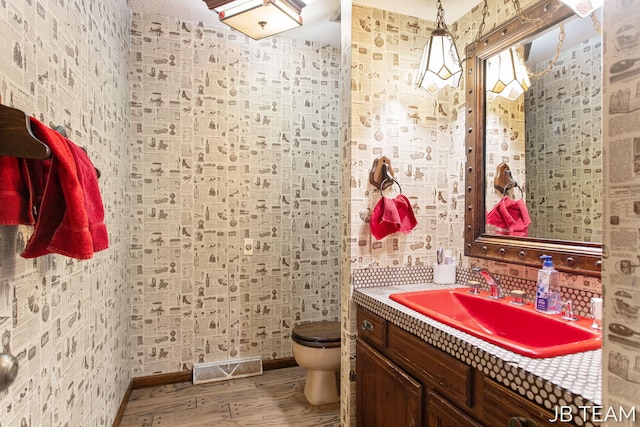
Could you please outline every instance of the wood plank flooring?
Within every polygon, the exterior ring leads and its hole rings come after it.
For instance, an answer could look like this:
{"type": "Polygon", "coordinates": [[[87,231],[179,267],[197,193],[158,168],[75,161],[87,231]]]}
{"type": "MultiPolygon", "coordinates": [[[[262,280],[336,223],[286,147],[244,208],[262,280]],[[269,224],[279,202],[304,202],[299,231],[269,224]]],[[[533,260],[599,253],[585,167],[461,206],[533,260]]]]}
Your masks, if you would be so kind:
{"type": "Polygon", "coordinates": [[[260,376],[198,385],[193,385],[189,382],[133,390],[131,397],[127,405],[120,427],[200,427],[208,426],[233,427],[237,426],[310,427],[339,427],[339,403],[317,406],[313,406],[306,401],[303,392],[306,372],[301,366],[267,371],[260,376]]]}

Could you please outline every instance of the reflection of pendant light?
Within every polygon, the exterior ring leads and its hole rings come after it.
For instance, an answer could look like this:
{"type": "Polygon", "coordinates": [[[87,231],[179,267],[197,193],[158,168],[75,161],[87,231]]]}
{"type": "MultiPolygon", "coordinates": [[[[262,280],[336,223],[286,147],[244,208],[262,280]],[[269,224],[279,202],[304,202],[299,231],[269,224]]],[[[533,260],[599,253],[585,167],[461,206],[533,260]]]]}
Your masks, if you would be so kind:
{"type": "Polygon", "coordinates": [[[256,40],[295,28],[302,26],[301,9],[307,5],[299,0],[203,0],[209,8],[217,12],[220,21],[256,40]]]}
{"type": "Polygon", "coordinates": [[[603,0],[560,0],[576,12],[576,14],[583,18],[590,14],[597,9],[603,5],[603,0]]]}
{"type": "Polygon", "coordinates": [[[444,13],[440,0],[437,0],[437,17],[436,21],[437,27],[431,34],[429,41],[425,45],[416,80],[416,85],[424,89],[430,94],[434,94],[440,89],[448,85],[457,87],[459,83],[462,72],[460,61],[454,41],[444,22],[444,13]]]}
{"type": "Polygon", "coordinates": [[[486,66],[486,85],[489,96],[494,95],[502,96],[511,100],[515,100],[522,94],[529,89],[530,82],[527,70],[520,56],[513,47],[511,47],[488,59],[486,66]]]}

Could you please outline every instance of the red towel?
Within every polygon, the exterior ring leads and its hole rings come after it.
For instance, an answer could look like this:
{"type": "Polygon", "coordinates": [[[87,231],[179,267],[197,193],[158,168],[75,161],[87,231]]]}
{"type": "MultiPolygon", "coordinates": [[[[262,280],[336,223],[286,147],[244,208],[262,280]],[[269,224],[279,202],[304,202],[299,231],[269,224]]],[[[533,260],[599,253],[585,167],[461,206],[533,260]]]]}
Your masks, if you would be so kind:
{"type": "Polygon", "coordinates": [[[36,222],[33,213],[33,202],[31,188],[30,178],[26,159],[7,156],[0,156],[0,173],[2,177],[0,180],[0,225],[12,225],[25,224],[32,225],[36,222]]]}
{"type": "Polygon", "coordinates": [[[417,222],[410,203],[406,196],[401,194],[393,199],[382,197],[375,206],[371,216],[370,225],[370,229],[373,236],[378,240],[396,232],[401,231],[407,233],[416,228],[417,222]]]}
{"type": "Polygon", "coordinates": [[[497,231],[498,233],[519,236],[528,236],[528,227],[531,222],[529,214],[525,203],[522,199],[514,200],[505,195],[487,215],[487,223],[502,229],[497,231]]]}
{"type": "Polygon", "coordinates": [[[25,250],[21,255],[26,258],[32,258],[52,253],[57,253],[77,259],[90,259],[93,254],[108,247],[108,234],[104,222],[104,211],[94,166],[84,151],[62,135],[50,129],[32,117],[31,124],[37,137],[50,147],[53,159],[44,161],[41,166],[44,170],[46,183],[33,235],[30,239],[25,250]]]}
{"type": "Polygon", "coordinates": [[[410,202],[407,197],[400,193],[395,199],[395,204],[399,215],[401,219],[401,226],[399,231],[407,233],[413,230],[417,224],[417,220],[416,219],[410,202]]]}

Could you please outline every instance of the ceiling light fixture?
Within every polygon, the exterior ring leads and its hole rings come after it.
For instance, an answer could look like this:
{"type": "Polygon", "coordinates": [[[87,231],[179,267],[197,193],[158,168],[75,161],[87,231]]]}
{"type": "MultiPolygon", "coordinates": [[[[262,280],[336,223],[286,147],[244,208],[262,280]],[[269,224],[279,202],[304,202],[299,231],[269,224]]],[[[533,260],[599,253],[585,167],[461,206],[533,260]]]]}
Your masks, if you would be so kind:
{"type": "Polygon", "coordinates": [[[207,4],[208,8],[214,10],[218,15],[220,21],[256,40],[302,26],[301,10],[307,5],[299,0],[202,0],[207,4]]]}
{"type": "Polygon", "coordinates": [[[589,15],[597,9],[603,5],[603,0],[560,0],[569,7],[576,12],[577,15],[583,18],[589,15]]]}
{"type": "Polygon", "coordinates": [[[438,90],[443,88],[448,85],[454,87],[458,87],[462,73],[462,69],[456,46],[452,36],[447,27],[444,20],[444,12],[441,1],[437,0],[437,7],[436,29],[432,32],[429,40],[425,45],[421,61],[416,78],[416,85],[424,89],[431,94],[435,94],[438,90]]]}

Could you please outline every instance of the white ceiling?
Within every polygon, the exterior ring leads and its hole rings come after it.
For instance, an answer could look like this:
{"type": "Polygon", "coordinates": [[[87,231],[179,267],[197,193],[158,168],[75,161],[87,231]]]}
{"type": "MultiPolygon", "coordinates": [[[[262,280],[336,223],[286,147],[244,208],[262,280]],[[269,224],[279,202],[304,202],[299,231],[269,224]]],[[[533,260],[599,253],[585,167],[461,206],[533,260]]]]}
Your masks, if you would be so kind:
{"type": "MultiPolygon", "coordinates": [[[[304,0],[307,6],[302,9],[303,27],[283,33],[279,36],[314,41],[323,43],[340,44],[340,23],[331,20],[339,15],[340,0],[304,0]]],[[[172,16],[180,19],[192,21],[201,21],[214,25],[219,25],[216,13],[209,10],[203,0],[128,0],[133,10],[172,16]]],[[[386,10],[402,14],[435,21],[436,9],[436,0],[398,0],[394,1],[382,0],[355,0],[354,3],[386,10]]],[[[446,23],[452,23],[476,5],[481,0],[447,0],[443,3],[446,23]]]]}

